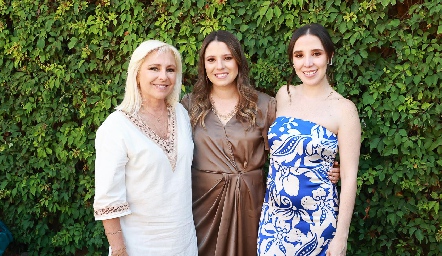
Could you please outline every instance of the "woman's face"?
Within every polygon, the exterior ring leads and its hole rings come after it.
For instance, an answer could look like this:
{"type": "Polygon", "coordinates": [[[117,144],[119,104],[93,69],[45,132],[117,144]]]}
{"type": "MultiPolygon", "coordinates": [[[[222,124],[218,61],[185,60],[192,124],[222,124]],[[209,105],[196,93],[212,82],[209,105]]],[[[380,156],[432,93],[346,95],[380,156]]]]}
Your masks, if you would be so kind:
{"type": "Polygon", "coordinates": [[[328,58],[321,41],[318,37],[311,35],[306,35],[299,37],[294,46],[292,58],[294,67],[297,75],[301,80],[303,84],[310,85],[319,85],[324,83],[328,83],[326,76],[327,64],[328,58]]]}
{"type": "Polygon", "coordinates": [[[236,79],[238,75],[238,66],[231,52],[227,46],[224,42],[214,41],[210,42],[205,51],[204,60],[205,68],[208,79],[213,83],[213,86],[232,86],[236,87],[236,79]]]}
{"type": "Polygon", "coordinates": [[[139,85],[143,101],[148,100],[164,100],[173,90],[176,80],[177,69],[175,59],[173,53],[169,50],[164,51],[154,51],[150,53],[145,57],[144,61],[140,67],[137,78],[139,85]]]}

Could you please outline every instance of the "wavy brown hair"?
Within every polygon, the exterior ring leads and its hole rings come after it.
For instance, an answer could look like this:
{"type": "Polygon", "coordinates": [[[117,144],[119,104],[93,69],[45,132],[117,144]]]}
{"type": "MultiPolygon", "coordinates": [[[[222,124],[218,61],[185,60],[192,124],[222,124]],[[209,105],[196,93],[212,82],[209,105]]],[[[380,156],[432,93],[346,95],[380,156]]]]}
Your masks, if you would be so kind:
{"type": "Polygon", "coordinates": [[[258,97],[257,92],[250,84],[248,63],[240,43],[238,39],[231,33],[223,30],[219,30],[211,33],[204,39],[199,53],[198,68],[198,79],[194,87],[190,98],[191,102],[189,112],[191,123],[193,128],[198,124],[205,128],[204,120],[206,116],[211,109],[210,94],[213,85],[207,77],[205,66],[205,54],[207,46],[214,41],[222,42],[226,44],[238,66],[238,74],[236,80],[237,87],[239,94],[238,110],[236,114],[236,117],[240,122],[248,124],[248,128],[254,127],[256,123],[257,107],[257,103],[258,97]]]}

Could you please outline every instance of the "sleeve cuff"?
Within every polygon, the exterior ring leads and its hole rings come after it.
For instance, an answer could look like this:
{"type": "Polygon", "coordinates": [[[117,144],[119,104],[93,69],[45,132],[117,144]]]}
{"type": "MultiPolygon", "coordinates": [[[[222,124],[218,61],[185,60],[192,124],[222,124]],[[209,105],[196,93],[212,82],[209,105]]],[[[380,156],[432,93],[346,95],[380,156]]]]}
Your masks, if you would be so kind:
{"type": "Polygon", "coordinates": [[[131,213],[131,211],[127,202],[124,203],[119,205],[109,206],[104,208],[98,209],[94,209],[94,214],[95,220],[103,220],[115,218],[120,217],[127,215],[131,213]]]}

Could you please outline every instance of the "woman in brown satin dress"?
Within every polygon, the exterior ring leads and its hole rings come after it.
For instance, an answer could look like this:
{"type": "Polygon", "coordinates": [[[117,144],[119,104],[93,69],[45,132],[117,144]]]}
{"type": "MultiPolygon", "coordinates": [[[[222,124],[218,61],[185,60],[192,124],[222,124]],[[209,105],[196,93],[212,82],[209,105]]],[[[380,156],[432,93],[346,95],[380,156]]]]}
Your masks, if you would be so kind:
{"type": "Polygon", "coordinates": [[[182,102],[189,113],[192,126],[195,149],[192,167],[193,212],[197,235],[199,256],[245,256],[256,255],[258,224],[265,191],[263,169],[268,152],[267,132],[275,117],[275,99],[254,89],[250,84],[248,64],[240,43],[234,35],[226,31],[214,31],[204,39],[199,55],[198,80],[191,94],[185,95],[182,102]]]}

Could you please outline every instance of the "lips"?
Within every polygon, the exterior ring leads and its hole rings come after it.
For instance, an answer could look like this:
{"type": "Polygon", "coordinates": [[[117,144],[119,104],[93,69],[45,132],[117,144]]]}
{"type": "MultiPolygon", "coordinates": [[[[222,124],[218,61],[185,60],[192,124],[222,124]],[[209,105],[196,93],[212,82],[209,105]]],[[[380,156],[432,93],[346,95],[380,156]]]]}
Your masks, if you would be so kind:
{"type": "Polygon", "coordinates": [[[305,76],[309,77],[315,75],[317,72],[317,70],[313,70],[315,71],[305,71],[303,72],[305,76]]]}
{"type": "Polygon", "coordinates": [[[215,74],[215,78],[216,77],[220,79],[226,78],[228,75],[228,73],[218,73],[220,74],[215,74]]]}
{"type": "Polygon", "coordinates": [[[155,84],[153,85],[159,89],[164,89],[168,87],[170,85],[164,84],[155,84]]]}

